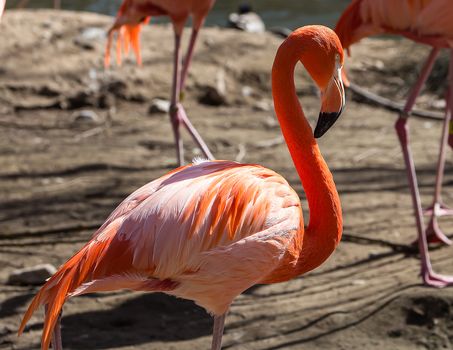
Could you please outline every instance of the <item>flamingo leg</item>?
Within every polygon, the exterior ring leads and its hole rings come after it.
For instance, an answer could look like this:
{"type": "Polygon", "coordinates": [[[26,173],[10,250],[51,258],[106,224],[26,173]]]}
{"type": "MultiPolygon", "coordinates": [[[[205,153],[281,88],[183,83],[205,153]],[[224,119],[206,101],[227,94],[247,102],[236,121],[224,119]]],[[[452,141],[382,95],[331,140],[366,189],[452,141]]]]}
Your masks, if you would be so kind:
{"type": "MultiPolygon", "coordinates": [[[[61,311],[58,317],[52,333],[52,338],[51,342],[53,350],[63,350],[62,344],[61,329],[61,321],[62,313],[61,311]]],[[[45,311],[47,314],[48,305],[46,305],[45,307],[45,311]]]]}
{"type": "Polygon", "coordinates": [[[412,90],[402,113],[395,124],[396,131],[401,145],[406,167],[407,174],[412,196],[418,234],[418,243],[421,260],[421,273],[423,280],[427,285],[437,287],[444,287],[453,283],[453,278],[436,274],[432,268],[428,250],[428,242],[424,225],[423,214],[414,163],[411,150],[409,146],[409,138],[407,121],[409,114],[422,87],[431,71],[436,58],[439,52],[439,48],[433,48],[423,68],[420,76],[416,84],[412,90]]]}
{"type": "Polygon", "coordinates": [[[185,57],[183,63],[183,67],[181,72],[180,85],[180,99],[182,100],[184,95],[184,91],[186,79],[188,74],[189,67],[191,63],[197,38],[198,37],[199,29],[197,28],[193,28],[191,34],[190,40],[186,56],[185,57]]]}
{"type": "Polygon", "coordinates": [[[182,125],[186,128],[193,139],[200,148],[206,158],[210,159],[214,159],[214,158],[208,147],[198,132],[190,121],[183,107],[180,102],[182,88],[184,88],[183,78],[185,80],[196,40],[197,34],[192,31],[191,43],[190,41],[188,52],[181,75],[180,73],[180,54],[181,34],[176,33],[175,36],[174,72],[173,77],[173,83],[170,112],[170,117],[175,139],[178,163],[181,167],[184,163],[184,153],[183,142],[180,133],[180,126],[182,125]]]}
{"type": "Polygon", "coordinates": [[[446,157],[446,151],[449,134],[449,127],[452,119],[453,99],[453,50],[450,57],[449,74],[449,85],[446,97],[446,113],[442,131],[437,170],[435,193],[432,206],[425,210],[425,214],[430,215],[431,217],[427,229],[427,233],[428,237],[434,237],[446,244],[450,245],[452,242],[440,229],[438,223],[438,217],[449,215],[453,215],[453,210],[444,205],[441,197],[441,193],[446,157]]]}
{"type": "Polygon", "coordinates": [[[56,9],[60,9],[61,7],[61,0],[54,0],[54,8],[56,9]]]}
{"type": "Polygon", "coordinates": [[[175,140],[177,158],[179,166],[182,166],[184,163],[184,156],[183,141],[180,135],[180,126],[182,122],[180,118],[179,107],[179,79],[180,59],[180,55],[181,33],[175,33],[174,65],[172,91],[170,109],[169,113],[175,140]]]}
{"type": "Polygon", "coordinates": [[[179,103],[178,108],[179,117],[183,124],[186,128],[203,153],[206,158],[211,160],[215,159],[213,155],[210,151],[208,147],[198,132],[192,124],[187,116],[185,111],[182,105],[180,104],[179,103]]]}
{"type": "Polygon", "coordinates": [[[219,350],[221,349],[222,339],[224,329],[225,319],[228,311],[223,314],[219,316],[214,316],[213,336],[211,350],[219,350]]]}

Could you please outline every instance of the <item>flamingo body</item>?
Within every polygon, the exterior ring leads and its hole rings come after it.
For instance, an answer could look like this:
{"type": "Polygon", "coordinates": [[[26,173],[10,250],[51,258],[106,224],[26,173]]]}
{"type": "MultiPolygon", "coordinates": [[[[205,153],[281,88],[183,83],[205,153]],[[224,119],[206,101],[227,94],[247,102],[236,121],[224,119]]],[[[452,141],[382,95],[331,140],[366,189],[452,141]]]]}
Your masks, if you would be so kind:
{"type": "Polygon", "coordinates": [[[344,47],[348,49],[353,44],[366,37],[386,33],[397,34],[405,36],[412,40],[438,47],[453,47],[453,2],[448,0],[354,0],[346,9],[338,22],[335,30],[340,38],[344,47]]]}
{"type": "Polygon", "coordinates": [[[330,256],[340,241],[342,229],[341,206],[332,175],[322,157],[309,124],[298,101],[294,83],[294,69],[300,59],[322,91],[321,113],[314,134],[320,136],[335,122],[344,105],[341,71],[343,53],[340,42],[332,30],[319,26],[308,26],[295,31],[278,50],[273,69],[273,91],[276,111],[293,160],[305,189],[310,209],[310,223],[305,229],[299,197],[284,178],[275,172],[258,165],[237,163],[229,161],[199,161],[192,165],[181,167],[146,185],[134,192],[118,206],[85,246],[61,267],[46,283],[34,298],[23,319],[19,332],[23,331],[25,325],[38,306],[46,305],[46,313],[41,348],[47,350],[51,340],[55,349],[61,350],[59,323],[62,306],[67,298],[87,293],[123,289],[165,293],[193,300],[214,315],[214,332],[212,350],[219,350],[226,312],[235,297],[254,284],[285,281],[318,267],[330,256]]]}
{"type": "MultiPolygon", "coordinates": [[[[39,304],[55,301],[54,308],[68,296],[74,296],[87,293],[123,289],[146,291],[161,291],[183,298],[193,300],[213,314],[224,314],[234,297],[253,285],[277,277],[272,275],[276,269],[290,266],[297,261],[299,250],[290,247],[300,247],[303,237],[303,219],[299,198],[284,178],[271,170],[256,165],[240,164],[227,161],[205,162],[180,168],[140,188],[123,201],[95,234],[90,242],[55,274],[38,295],[39,304]],[[64,292],[64,297],[54,298],[64,292]]],[[[55,320],[49,317],[46,324],[48,335],[55,320]]],[[[38,304],[33,304],[24,321],[38,304]]],[[[283,279],[291,279],[294,275],[288,274],[283,279]]]]}

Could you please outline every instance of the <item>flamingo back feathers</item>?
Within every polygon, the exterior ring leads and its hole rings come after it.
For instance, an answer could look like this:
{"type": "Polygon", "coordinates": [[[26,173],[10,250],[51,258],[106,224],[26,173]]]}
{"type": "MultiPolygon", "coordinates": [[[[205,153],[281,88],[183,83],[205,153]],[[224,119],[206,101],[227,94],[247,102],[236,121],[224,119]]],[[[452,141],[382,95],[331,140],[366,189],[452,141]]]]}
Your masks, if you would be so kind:
{"type": "Polygon", "coordinates": [[[335,29],[342,43],[344,48],[348,49],[351,45],[365,37],[385,33],[400,34],[417,41],[429,43],[431,38],[435,39],[436,46],[440,37],[445,45],[453,46],[453,12],[453,1],[447,0],[353,0],[343,13],[338,22],[335,29]]]}

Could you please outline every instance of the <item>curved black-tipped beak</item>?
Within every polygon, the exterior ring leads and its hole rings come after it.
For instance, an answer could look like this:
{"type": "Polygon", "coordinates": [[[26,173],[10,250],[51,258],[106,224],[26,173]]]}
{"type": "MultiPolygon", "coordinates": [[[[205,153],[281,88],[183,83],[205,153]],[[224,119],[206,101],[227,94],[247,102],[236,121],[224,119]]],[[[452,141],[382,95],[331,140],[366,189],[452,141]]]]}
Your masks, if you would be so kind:
{"type": "Polygon", "coordinates": [[[341,78],[341,67],[336,69],[336,70],[327,87],[321,91],[322,101],[321,109],[316,127],[314,131],[314,137],[318,138],[324,135],[331,126],[336,122],[343,110],[345,103],[344,87],[341,78]]]}
{"type": "Polygon", "coordinates": [[[339,109],[341,110],[338,112],[321,112],[319,115],[318,121],[314,131],[314,136],[315,138],[319,138],[324,135],[340,116],[343,109],[339,109]]]}

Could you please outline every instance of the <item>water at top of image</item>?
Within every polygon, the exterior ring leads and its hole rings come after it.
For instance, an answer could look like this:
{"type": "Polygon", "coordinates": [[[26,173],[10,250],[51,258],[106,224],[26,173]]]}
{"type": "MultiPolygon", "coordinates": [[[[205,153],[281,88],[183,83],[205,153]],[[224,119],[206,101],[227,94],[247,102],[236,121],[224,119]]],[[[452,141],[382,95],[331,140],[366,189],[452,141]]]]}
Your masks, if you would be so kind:
{"type": "MultiPolygon", "coordinates": [[[[267,27],[279,26],[292,29],[309,24],[321,24],[333,27],[342,12],[351,0],[251,0],[247,1],[241,0],[217,0],[215,5],[208,17],[206,25],[210,26],[214,25],[223,26],[226,24],[228,14],[236,11],[240,4],[250,4],[254,10],[261,15],[267,27]]],[[[122,0],[61,0],[63,9],[72,10],[78,10],[96,12],[114,16],[122,0]]],[[[53,0],[30,0],[28,6],[33,8],[52,7],[53,0]]],[[[19,1],[9,1],[7,7],[14,8],[19,1]]]]}

